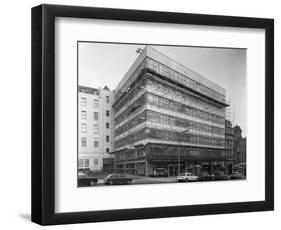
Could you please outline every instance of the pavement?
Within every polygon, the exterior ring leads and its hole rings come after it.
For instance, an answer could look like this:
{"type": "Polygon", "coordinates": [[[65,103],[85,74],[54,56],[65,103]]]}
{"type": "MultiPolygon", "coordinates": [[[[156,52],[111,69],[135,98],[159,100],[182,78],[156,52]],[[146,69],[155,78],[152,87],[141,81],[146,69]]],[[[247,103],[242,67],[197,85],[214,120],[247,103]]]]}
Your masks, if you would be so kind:
{"type": "Polygon", "coordinates": [[[172,183],[177,182],[177,181],[175,177],[141,177],[143,178],[138,178],[134,179],[132,184],[148,184],[165,183],[172,183]]]}
{"type": "MultiPolygon", "coordinates": [[[[148,177],[136,176],[132,176],[133,180],[132,185],[137,184],[152,184],[169,183],[178,183],[176,177],[148,177]]],[[[105,185],[103,179],[98,179],[96,186],[101,186],[105,185]]],[[[238,180],[242,180],[246,178],[242,178],[238,180]]],[[[234,180],[236,179],[231,179],[234,180]]]]}
{"type": "MultiPolygon", "coordinates": [[[[133,177],[133,181],[132,184],[150,184],[167,183],[173,183],[177,182],[176,177],[144,177],[136,176],[138,177],[133,177]]],[[[104,180],[102,179],[98,179],[97,185],[104,185],[104,180]]]]}

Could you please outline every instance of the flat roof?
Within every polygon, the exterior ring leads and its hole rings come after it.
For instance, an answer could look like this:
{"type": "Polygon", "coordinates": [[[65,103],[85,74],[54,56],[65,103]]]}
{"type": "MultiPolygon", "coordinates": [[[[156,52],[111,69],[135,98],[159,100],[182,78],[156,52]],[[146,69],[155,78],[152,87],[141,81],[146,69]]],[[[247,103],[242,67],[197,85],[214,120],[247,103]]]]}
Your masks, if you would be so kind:
{"type": "Polygon", "coordinates": [[[95,88],[88,87],[86,86],[80,86],[79,84],[78,89],[78,91],[81,92],[89,94],[94,94],[99,93],[99,89],[95,88]]]}
{"type": "Polygon", "coordinates": [[[188,68],[182,64],[178,62],[164,54],[158,51],[150,46],[146,46],[143,51],[138,57],[121,80],[115,89],[115,93],[118,93],[121,88],[125,83],[131,76],[139,65],[140,65],[145,58],[148,57],[166,66],[195,81],[211,89],[220,94],[225,95],[225,89],[220,86],[217,84],[211,81],[199,74],[188,68]]]}

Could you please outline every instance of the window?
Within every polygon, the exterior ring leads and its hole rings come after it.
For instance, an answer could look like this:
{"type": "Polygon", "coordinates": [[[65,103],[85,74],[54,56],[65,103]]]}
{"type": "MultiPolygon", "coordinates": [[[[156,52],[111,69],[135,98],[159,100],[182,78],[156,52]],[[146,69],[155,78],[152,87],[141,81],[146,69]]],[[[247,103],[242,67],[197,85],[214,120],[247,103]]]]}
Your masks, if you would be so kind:
{"type": "Polygon", "coordinates": [[[106,128],[109,128],[109,122],[106,122],[106,128]]]}
{"type": "Polygon", "coordinates": [[[81,111],[81,119],[86,119],[87,117],[87,112],[85,111],[81,111]]]}
{"type": "Polygon", "coordinates": [[[106,116],[109,116],[109,110],[106,110],[106,116]]]}
{"type": "Polygon", "coordinates": [[[81,131],[82,133],[86,133],[87,131],[87,127],[85,123],[82,123],[81,126],[81,131]]]}
{"type": "Polygon", "coordinates": [[[94,142],[94,147],[98,147],[99,146],[99,142],[100,141],[96,140],[94,142]]]}
{"type": "Polygon", "coordinates": [[[85,159],[84,162],[84,168],[89,168],[89,159],[85,159]]]}
{"type": "Polygon", "coordinates": [[[93,132],[96,134],[100,133],[99,132],[99,128],[98,124],[94,124],[93,128],[93,132]]]}
{"type": "Polygon", "coordinates": [[[87,104],[87,98],[83,97],[81,97],[81,106],[86,106],[87,104]]]}
{"type": "Polygon", "coordinates": [[[79,168],[83,168],[83,159],[79,159],[79,168]]]}
{"type": "Polygon", "coordinates": [[[99,163],[98,159],[94,159],[94,165],[97,166],[98,166],[98,161],[99,163]]]}
{"type": "Polygon", "coordinates": [[[98,114],[99,116],[98,112],[94,112],[94,120],[98,120],[98,114]]]}
{"type": "Polygon", "coordinates": [[[79,168],[82,169],[89,169],[90,163],[89,165],[90,160],[88,159],[79,159],[79,168]]]}
{"type": "Polygon", "coordinates": [[[110,149],[108,148],[106,148],[106,153],[109,153],[110,151],[110,149]]]}
{"type": "Polygon", "coordinates": [[[81,145],[82,147],[86,147],[86,141],[87,143],[86,139],[87,141],[86,137],[81,137],[81,145]]]}
{"type": "Polygon", "coordinates": [[[106,136],[106,142],[109,142],[109,138],[110,140],[109,136],[106,136]]]}
{"type": "Polygon", "coordinates": [[[110,100],[109,96],[106,96],[106,103],[109,103],[110,101],[110,100]]]}
{"type": "Polygon", "coordinates": [[[94,99],[93,102],[93,106],[94,108],[98,108],[99,104],[99,101],[96,99],[94,99]]]}

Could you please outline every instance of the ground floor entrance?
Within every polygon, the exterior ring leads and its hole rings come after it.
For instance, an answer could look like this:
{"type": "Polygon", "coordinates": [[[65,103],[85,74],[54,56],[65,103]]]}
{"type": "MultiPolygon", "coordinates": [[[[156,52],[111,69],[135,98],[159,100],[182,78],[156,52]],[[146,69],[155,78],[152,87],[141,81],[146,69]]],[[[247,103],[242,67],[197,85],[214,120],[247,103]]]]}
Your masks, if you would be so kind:
{"type": "MultiPolygon", "coordinates": [[[[226,162],[222,161],[181,161],[180,163],[173,161],[144,161],[142,162],[118,162],[115,167],[121,172],[129,174],[144,176],[155,177],[172,177],[180,175],[178,174],[189,172],[195,175],[199,175],[203,172],[208,172],[206,173],[212,174],[217,171],[225,171],[224,163],[226,162]]],[[[228,169],[230,171],[229,166],[228,169]]]]}
{"type": "Polygon", "coordinates": [[[222,171],[226,172],[226,158],[224,149],[219,149],[184,146],[150,143],[149,143],[145,145],[137,146],[132,150],[125,149],[115,152],[115,160],[114,164],[115,168],[125,173],[144,176],[155,177],[170,177],[179,175],[181,173],[189,172],[195,175],[199,175],[203,172],[207,172],[212,175],[216,171],[222,171]]]}

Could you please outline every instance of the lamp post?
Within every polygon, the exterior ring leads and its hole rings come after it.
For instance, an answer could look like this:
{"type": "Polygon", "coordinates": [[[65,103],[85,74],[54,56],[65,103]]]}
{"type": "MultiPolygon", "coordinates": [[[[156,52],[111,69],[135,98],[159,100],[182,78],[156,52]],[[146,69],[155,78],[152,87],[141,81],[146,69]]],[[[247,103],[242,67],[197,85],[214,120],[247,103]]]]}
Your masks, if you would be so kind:
{"type": "MultiPolygon", "coordinates": [[[[178,137],[178,146],[179,144],[178,149],[178,175],[180,175],[180,156],[181,158],[180,153],[180,135],[178,137]]],[[[183,134],[187,132],[189,132],[190,129],[187,129],[183,131],[178,134],[182,134],[183,134]]]]}
{"type": "MultiPolygon", "coordinates": [[[[125,157],[125,161],[123,165],[123,169],[124,173],[128,171],[127,166],[128,168],[129,163],[129,159],[128,159],[130,154],[129,154],[132,149],[134,150],[135,148],[135,146],[133,146],[134,141],[132,139],[131,141],[130,135],[133,134],[133,131],[129,132],[129,127],[127,124],[127,131],[129,139],[128,138],[129,146],[128,145],[127,150],[125,154],[126,154],[125,157]]],[[[135,121],[132,121],[132,127],[135,123],[135,121]]]]}

